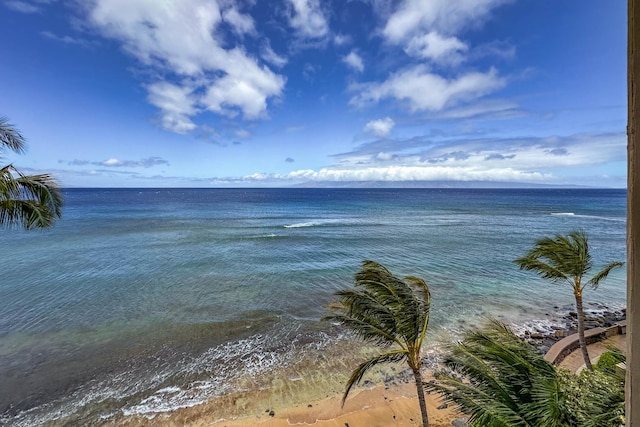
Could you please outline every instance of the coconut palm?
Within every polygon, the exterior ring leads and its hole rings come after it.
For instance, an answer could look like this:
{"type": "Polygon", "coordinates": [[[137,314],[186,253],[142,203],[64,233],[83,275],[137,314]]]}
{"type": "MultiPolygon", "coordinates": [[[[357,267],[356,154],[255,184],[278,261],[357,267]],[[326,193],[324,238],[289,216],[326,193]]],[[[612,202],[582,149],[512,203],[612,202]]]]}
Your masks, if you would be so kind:
{"type": "Polygon", "coordinates": [[[565,395],[560,386],[555,368],[538,355],[534,348],[517,337],[509,327],[497,321],[493,321],[481,329],[464,333],[462,341],[451,346],[444,359],[444,365],[449,369],[436,374],[437,381],[426,384],[428,389],[441,393],[445,401],[457,405],[462,412],[470,416],[469,423],[474,426],[491,427],[519,427],[542,426],[553,427],[574,425],[574,417],[566,410],[565,395]]]}
{"type": "Polygon", "coordinates": [[[553,366],[537,353],[536,349],[516,336],[508,326],[494,320],[481,329],[465,332],[460,342],[449,346],[443,360],[443,370],[436,373],[436,381],[425,384],[429,390],[440,393],[444,401],[457,405],[461,412],[469,415],[469,424],[478,427],[562,427],[566,426],[617,427],[624,425],[624,382],[604,370],[584,371],[579,375],[553,366]]]}
{"type": "MultiPolygon", "coordinates": [[[[61,217],[62,201],[61,192],[55,180],[49,174],[31,175],[26,175],[11,164],[0,168],[0,226],[10,228],[21,227],[27,230],[39,228],[47,228],[52,226],[57,218],[61,217]]],[[[15,127],[9,123],[6,118],[0,116],[0,153],[8,149],[20,153],[24,152],[26,145],[25,139],[15,127]]]]}
{"type": "Polygon", "coordinates": [[[591,270],[593,263],[589,250],[587,235],[582,230],[575,230],[566,235],[557,235],[553,238],[548,237],[537,240],[533,248],[523,257],[513,260],[523,270],[530,270],[535,272],[543,278],[556,283],[561,283],[565,282],[572,287],[575,299],[578,322],[579,343],[586,367],[591,370],[592,368],[587,350],[584,332],[583,292],[587,286],[597,288],[601,281],[605,279],[612,269],[623,265],[623,262],[612,262],[607,265],[588,280],[584,277],[591,270]]]}
{"type": "Polygon", "coordinates": [[[421,349],[426,333],[429,319],[430,301],[430,291],[425,281],[416,277],[397,278],[382,265],[373,261],[364,261],[361,269],[355,276],[355,287],[337,292],[338,300],[329,306],[332,313],[324,319],[337,322],[354,332],[360,339],[377,344],[385,350],[381,353],[360,364],[353,372],[348,380],[342,401],[343,405],[352,387],[360,381],[368,370],[380,363],[406,361],[413,372],[422,416],[423,427],[429,426],[421,370],[421,349]]]}

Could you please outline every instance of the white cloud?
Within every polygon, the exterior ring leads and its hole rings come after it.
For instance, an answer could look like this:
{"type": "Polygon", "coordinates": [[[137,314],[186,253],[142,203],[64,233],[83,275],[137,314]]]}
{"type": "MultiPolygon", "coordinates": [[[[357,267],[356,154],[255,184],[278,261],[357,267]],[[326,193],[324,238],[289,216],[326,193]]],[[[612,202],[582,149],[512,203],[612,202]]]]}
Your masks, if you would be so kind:
{"type": "Polygon", "coordinates": [[[287,174],[254,174],[243,177],[244,181],[331,181],[335,182],[346,181],[432,181],[441,180],[464,181],[504,181],[527,182],[538,182],[550,180],[553,176],[549,174],[521,171],[508,168],[500,168],[481,170],[471,167],[423,166],[409,166],[395,165],[383,167],[370,167],[357,169],[324,168],[317,171],[313,170],[301,170],[293,171],[287,174]]]}
{"type": "Polygon", "coordinates": [[[235,136],[241,138],[245,139],[250,137],[251,135],[252,134],[248,131],[244,129],[239,129],[234,132],[235,136]]]}
{"type": "Polygon", "coordinates": [[[122,161],[116,158],[110,158],[100,163],[105,166],[118,166],[122,164],[122,161]]]}
{"type": "Polygon", "coordinates": [[[306,38],[321,38],[327,35],[329,31],[329,27],[326,19],[321,9],[319,0],[288,0],[292,10],[289,12],[289,24],[302,36],[306,38]]]}
{"type": "Polygon", "coordinates": [[[161,122],[163,128],[178,133],[184,134],[189,132],[196,128],[196,125],[188,118],[196,113],[195,100],[192,94],[193,89],[186,86],[179,86],[166,82],[158,82],[147,86],[149,102],[163,111],[161,122]]]}
{"type": "Polygon", "coordinates": [[[196,127],[190,117],[202,110],[196,106],[230,116],[242,112],[244,117],[252,119],[266,115],[267,99],[280,96],[285,83],[284,77],[274,73],[266,67],[260,65],[239,46],[228,50],[222,47],[222,41],[215,38],[217,34],[216,29],[224,19],[238,32],[251,32],[253,27],[252,19],[233,8],[224,9],[217,0],[167,0],[159,3],[155,0],[92,0],[89,4],[89,21],[102,35],[119,41],[125,50],[154,72],[169,73],[170,79],[188,83],[179,87],[177,83],[172,84],[171,93],[168,86],[149,85],[155,92],[149,92],[149,100],[163,112],[162,127],[181,133],[188,132],[196,127]],[[180,94],[189,94],[188,102],[180,94]]]}
{"type": "Polygon", "coordinates": [[[122,160],[115,158],[110,158],[100,162],[91,162],[91,164],[108,167],[138,167],[149,168],[154,166],[163,165],[169,165],[168,161],[165,160],[159,157],[151,157],[135,161],[133,160],[122,160]]]}
{"type": "Polygon", "coordinates": [[[223,12],[222,15],[224,21],[230,24],[236,33],[241,34],[253,34],[256,32],[254,22],[252,17],[248,15],[240,13],[235,7],[231,7],[223,12]]]}
{"type": "MultiPolygon", "coordinates": [[[[262,182],[295,181],[424,181],[442,180],[465,181],[537,182],[557,182],[559,178],[554,171],[580,170],[614,161],[624,162],[626,154],[626,136],[622,133],[612,134],[580,134],[562,137],[555,136],[535,138],[507,139],[494,141],[470,140],[439,144],[426,152],[403,155],[392,150],[382,150],[368,154],[355,153],[349,158],[342,158],[339,166],[326,167],[319,170],[305,169],[283,174],[254,174],[239,178],[244,181],[262,182]]],[[[387,147],[391,148],[399,142],[388,141],[387,147]]]]}
{"type": "Polygon", "coordinates": [[[396,124],[389,116],[385,118],[371,121],[367,123],[364,127],[364,131],[365,133],[374,135],[378,137],[384,137],[388,135],[396,124]]]}
{"type": "Polygon", "coordinates": [[[418,34],[435,30],[442,34],[455,34],[463,28],[482,24],[488,17],[492,9],[501,4],[505,3],[510,0],[404,0],[397,10],[390,16],[382,32],[385,38],[392,43],[400,43],[418,34]]]}
{"type": "Polygon", "coordinates": [[[333,40],[334,44],[337,46],[341,46],[351,42],[351,37],[347,35],[341,34],[336,34],[333,40]]]}
{"type": "Polygon", "coordinates": [[[471,72],[449,80],[432,73],[423,65],[419,65],[394,74],[387,80],[381,83],[372,83],[353,86],[352,90],[361,91],[349,101],[353,105],[360,106],[381,101],[382,99],[389,98],[401,101],[408,101],[411,111],[438,111],[463,101],[471,100],[493,92],[505,86],[505,80],[497,75],[497,71],[493,68],[486,73],[471,72]]]}
{"type": "Polygon", "coordinates": [[[287,58],[279,55],[273,50],[271,46],[267,42],[264,46],[261,52],[261,58],[275,66],[280,68],[287,64],[288,60],[287,58]]]}
{"type": "Polygon", "coordinates": [[[416,36],[411,39],[405,49],[406,53],[412,56],[420,58],[427,59],[439,64],[445,64],[456,65],[464,60],[462,54],[468,50],[468,46],[455,37],[445,37],[434,31],[420,36],[416,36]]]}
{"type": "Polygon", "coordinates": [[[353,69],[359,72],[364,71],[364,67],[363,60],[357,52],[352,50],[349,54],[343,57],[343,62],[353,69]]]}
{"type": "Polygon", "coordinates": [[[236,107],[242,111],[245,118],[254,119],[265,116],[267,108],[267,97],[280,95],[285,82],[284,78],[274,73],[266,67],[261,67],[253,60],[247,57],[241,49],[232,49],[227,56],[227,67],[233,70],[233,72],[219,78],[210,84],[205,95],[201,100],[204,106],[211,111],[233,117],[236,113],[236,107]]]}

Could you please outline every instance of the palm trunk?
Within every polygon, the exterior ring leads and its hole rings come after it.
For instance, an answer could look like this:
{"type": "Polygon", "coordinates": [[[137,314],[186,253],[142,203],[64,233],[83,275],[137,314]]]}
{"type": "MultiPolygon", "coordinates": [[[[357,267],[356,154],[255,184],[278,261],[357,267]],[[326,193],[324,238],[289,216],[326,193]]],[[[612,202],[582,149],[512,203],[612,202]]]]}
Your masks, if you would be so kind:
{"type": "Polygon", "coordinates": [[[420,407],[422,418],[423,427],[429,427],[429,423],[425,398],[423,382],[421,374],[419,369],[413,369],[414,376],[415,380],[420,407]]]}
{"type": "Polygon", "coordinates": [[[582,295],[575,295],[577,313],[578,321],[578,330],[579,342],[585,364],[587,369],[591,370],[593,369],[590,360],[588,353],[587,348],[585,337],[584,322],[584,315],[583,306],[582,295]]]}

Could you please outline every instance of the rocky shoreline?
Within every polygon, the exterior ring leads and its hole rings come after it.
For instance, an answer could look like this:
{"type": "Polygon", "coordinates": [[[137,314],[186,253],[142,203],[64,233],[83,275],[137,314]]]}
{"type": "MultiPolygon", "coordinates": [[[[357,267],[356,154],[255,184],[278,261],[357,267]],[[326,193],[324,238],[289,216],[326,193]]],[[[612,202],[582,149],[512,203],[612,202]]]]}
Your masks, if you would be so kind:
{"type": "MultiPolygon", "coordinates": [[[[527,342],[535,347],[541,355],[546,354],[552,345],[559,341],[565,337],[577,333],[577,328],[578,322],[575,307],[567,306],[560,307],[556,306],[558,317],[545,324],[544,327],[534,323],[526,325],[517,331],[518,335],[527,342]]],[[[614,309],[601,304],[590,303],[585,306],[585,330],[600,327],[611,327],[616,323],[626,319],[626,308],[614,309]]]]}

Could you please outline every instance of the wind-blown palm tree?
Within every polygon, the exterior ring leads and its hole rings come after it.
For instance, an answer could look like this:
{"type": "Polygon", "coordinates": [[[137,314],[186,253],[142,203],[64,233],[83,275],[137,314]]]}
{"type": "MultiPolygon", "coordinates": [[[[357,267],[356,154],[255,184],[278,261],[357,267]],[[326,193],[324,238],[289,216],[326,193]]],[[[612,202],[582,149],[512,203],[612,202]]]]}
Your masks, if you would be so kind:
{"type": "Polygon", "coordinates": [[[352,387],[360,381],[369,369],[381,363],[406,361],[413,372],[422,416],[423,426],[429,427],[421,370],[421,349],[426,333],[429,319],[430,303],[430,291],[425,281],[416,277],[397,278],[382,265],[373,261],[364,261],[361,269],[355,276],[355,287],[337,292],[338,300],[329,306],[332,314],[324,318],[337,322],[351,330],[362,339],[376,344],[384,348],[384,352],[360,364],[353,372],[348,381],[342,401],[343,405],[352,387]]]}
{"type": "MultiPolygon", "coordinates": [[[[11,228],[21,227],[27,230],[39,228],[47,228],[52,226],[57,218],[60,218],[63,202],[60,189],[55,180],[49,174],[31,175],[25,175],[11,164],[0,168],[0,226],[11,228]]],[[[26,145],[25,139],[15,127],[9,123],[6,118],[0,116],[0,153],[8,149],[20,153],[24,152],[26,145]]]]}
{"type": "Polygon", "coordinates": [[[544,238],[537,240],[533,248],[523,257],[513,260],[523,270],[530,270],[535,272],[543,278],[556,283],[567,282],[572,288],[576,303],[578,326],[579,342],[586,367],[592,369],[585,341],[584,329],[583,292],[587,285],[595,289],[608,275],[612,269],[623,265],[623,262],[612,262],[607,265],[588,280],[584,277],[591,270],[593,263],[589,250],[587,235],[582,230],[575,230],[566,235],[557,235],[553,238],[544,238]]]}
{"type": "Polygon", "coordinates": [[[428,383],[426,388],[441,393],[445,401],[457,405],[462,412],[470,415],[469,422],[472,426],[484,427],[539,427],[577,426],[575,414],[570,411],[567,405],[568,394],[564,385],[555,368],[538,355],[534,348],[516,336],[509,327],[497,321],[493,321],[482,329],[465,332],[461,342],[450,346],[450,350],[444,359],[444,364],[450,370],[437,373],[435,382],[428,383]]]}

